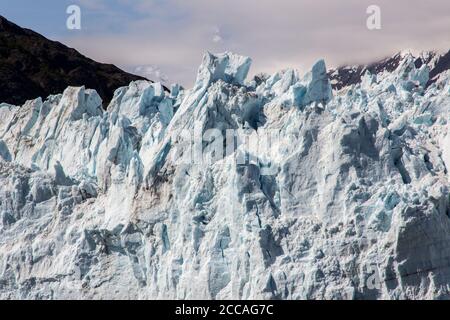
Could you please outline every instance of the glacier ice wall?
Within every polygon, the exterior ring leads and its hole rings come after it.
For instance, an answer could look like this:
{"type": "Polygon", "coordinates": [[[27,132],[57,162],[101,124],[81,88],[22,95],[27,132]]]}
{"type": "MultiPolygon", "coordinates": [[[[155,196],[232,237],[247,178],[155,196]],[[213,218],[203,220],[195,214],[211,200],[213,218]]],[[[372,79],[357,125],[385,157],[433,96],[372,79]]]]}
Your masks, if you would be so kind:
{"type": "Polygon", "coordinates": [[[0,104],[0,298],[45,299],[387,299],[450,298],[450,209],[449,196],[450,136],[449,131],[450,85],[448,72],[426,90],[429,70],[425,64],[417,70],[412,55],[406,55],[395,72],[375,75],[367,73],[360,84],[332,93],[324,61],[319,61],[304,76],[295,70],[285,70],[272,75],[246,80],[251,62],[249,58],[230,53],[215,55],[206,53],[193,88],[185,91],[176,86],[168,94],[160,84],[138,81],[117,90],[107,110],[103,112],[99,95],[94,90],[70,87],[61,94],[31,101],[22,106],[0,104]],[[224,157],[213,157],[212,139],[201,140],[200,145],[205,151],[203,162],[194,160],[191,143],[185,141],[186,132],[195,134],[196,129],[201,135],[212,131],[242,130],[248,132],[277,132],[277,139],[270,144],[270,152],[252,154],[242,143],[224,157]],[[254,159],[244,163],[235,160],[242,156],[254,159]],[[267,165],[274,169],[267,174],[267,165]]]}

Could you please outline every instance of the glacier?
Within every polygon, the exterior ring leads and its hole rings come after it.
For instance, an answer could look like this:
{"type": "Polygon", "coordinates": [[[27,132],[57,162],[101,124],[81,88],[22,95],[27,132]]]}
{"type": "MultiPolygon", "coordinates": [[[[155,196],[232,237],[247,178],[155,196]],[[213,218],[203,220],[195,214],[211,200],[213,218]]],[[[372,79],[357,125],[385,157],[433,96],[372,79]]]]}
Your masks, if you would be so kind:
{"type": "Polygon", "coordinates": [[[319,60],[305,75],[293,69],[247,79],[251,63],[250,58],[228,52],[220,54],[205,53],[193,88],[185,89],[175,84],[168,93],[160,83],[137,81],[117,90],[106,111],[102,109],[102,100],[95,91],[82,87],[69,87],[61,94],[29,101],[22,106],[0,104],[0,299],[441,299],[450,298],[450,122],[450,71],[443,72],[428,88],[430,66],[415,67],[413,54],[404,54],[396,71],[377,74],[365,73],[361,82],[338,90],[332,90],[324,60],[319,60]],[[207,132],[234,132],[238,130],[246,133],[275,132],[277,137],[260,153],[255,153],[242,141],[232,138],[234,149],[217,157],[217,135],[202,139],[207,132]],[[194,161],[192,143],[198,143],[203,152],[201,161],[194,161]],[[196,130],[200,135],[200,141],[191,140],[196,130]]]}

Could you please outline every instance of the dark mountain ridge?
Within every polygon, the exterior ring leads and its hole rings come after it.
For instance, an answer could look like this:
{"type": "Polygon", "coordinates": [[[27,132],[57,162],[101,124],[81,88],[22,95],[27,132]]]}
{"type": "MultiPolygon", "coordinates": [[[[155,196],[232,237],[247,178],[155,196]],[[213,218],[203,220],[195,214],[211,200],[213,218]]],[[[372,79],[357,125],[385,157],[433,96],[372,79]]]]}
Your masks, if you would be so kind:
{"type": "Polygon", "coordinates": [[[113,65],[100,63],[86,57],[74,49],[68,47],[56,41],[52,41],[31,30],[22,28],[0,16],[0,101],[16,105],[21,105],[27,100],[39,97],[45,98],[49,95],[61,93],[69,86],[83,86],[96,90],[102,98],[105,108],[112,98],[115,90],[120,87],[128,85],[131,81],[147,79],[127,73],[113,65]]]}

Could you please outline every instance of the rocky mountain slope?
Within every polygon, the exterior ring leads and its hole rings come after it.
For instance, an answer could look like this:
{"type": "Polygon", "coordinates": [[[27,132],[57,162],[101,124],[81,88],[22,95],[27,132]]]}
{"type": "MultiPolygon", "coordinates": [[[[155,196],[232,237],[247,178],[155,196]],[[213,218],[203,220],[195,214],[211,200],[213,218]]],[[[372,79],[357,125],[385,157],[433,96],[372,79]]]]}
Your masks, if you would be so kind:
{"type": "Polygon", "coordinates": [[[140,80],[117,90],[106,112],[102,109],[99,93],[83,87],[69,87],[61,94],[31,101],[20,107],[0,104],[0,298],[41,299],[169,298],[186,299],[415,299],[450,298],[450,214],[449,191],[450,141],[450,73],[444,72],[428,87],[430,69],[426,63],[418,67],[414,56],[404,55],[394,70],[373,74],[366,72],[359,83],[332,92],[324,61],[318,61],[306,75],[300,75],[296,70],[286,70],[267,77],[245,80],[252,60],[230,53],[215,55],[207,53],[199,70],[195,86],[187,91],[174,86],[169,94],[159,85],[140,80]]]}
{"type": "Polygon", "coordinates": [[[27,100],[39,97],[45,98],[51,94],[57,94],[63,91],[67,86],[80,86],[85,85],[96,90],[107,106],[117,88],[128,85],[131,81],[144,80],[144,78],[127,73],[112,65],[98,63],[82,55],[75,50],[57,42],[49,40],[39,34],[27,29],[23,29],[4,18],[0,15],[0,79],[0,101],[16,105],[21,105],[27,100]]]}

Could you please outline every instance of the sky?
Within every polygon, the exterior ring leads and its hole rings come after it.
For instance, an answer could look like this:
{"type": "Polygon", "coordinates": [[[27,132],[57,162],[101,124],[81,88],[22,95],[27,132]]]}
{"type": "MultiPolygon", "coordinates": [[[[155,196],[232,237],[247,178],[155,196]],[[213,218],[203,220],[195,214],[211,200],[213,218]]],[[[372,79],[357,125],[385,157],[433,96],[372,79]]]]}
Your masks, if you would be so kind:
{"type": "Polygon", "coordinates": [[[127,71],[143,75],[151,79],[161,80],[167,84],[178,82],[187,87],[193,84],[199,64],[205,51],[218,52],[230,51],[251,57],[253,61],[251,74],[262,72],[271,73],[287,68],[294,68],[305,73],[316,60],[324,58],[329,68],[347,64],[368,63],[406,49],[416,52],[424,50],[435,50],[448,51],[450,47],[450,0],[214,0],[0,0],[0,14],[19,25],[33,30],[76,49],[83,54],[99,62],[112,63],[127,71]],[[77,4],[81,10],[81,30],[70,30],[65,26],[69,16],[66,12],[67,6],[77,4]],[[381,10],[381,30],[368,30],[366,22],[370,15],[366,11],[370,5],[377,5],[381,10]]]}

